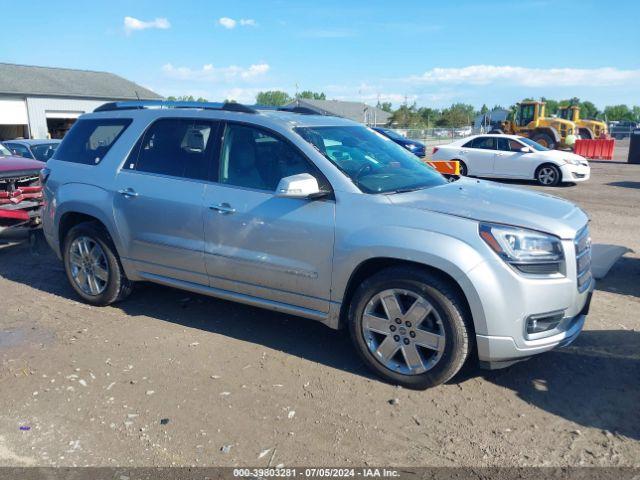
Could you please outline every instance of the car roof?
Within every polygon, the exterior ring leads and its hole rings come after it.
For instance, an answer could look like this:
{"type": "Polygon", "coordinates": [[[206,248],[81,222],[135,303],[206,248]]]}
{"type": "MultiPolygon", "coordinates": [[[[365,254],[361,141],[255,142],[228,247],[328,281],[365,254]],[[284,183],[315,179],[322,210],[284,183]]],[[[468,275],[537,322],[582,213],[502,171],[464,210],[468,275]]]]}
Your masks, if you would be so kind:
{"type": "Polygon", "coordinates": [[[98,118],[143,118],[149,122],[156,118],[196,118],[218,120],[232,120],[260,125],[267,127],[275,124],[289,129],[298,127],[335,126],[362,126],[362,124],[337,116],[316,114],[307,109],[301,108],[296,111],[292,111],[296,108],[261,106],[247,106],[235,103],[208,103],[186,102],[148,101],[134,101],[130,102],[116,102],[108,103],[98,108],[92,113],[82,115],[81,119],[98,118]]]}
{"type": "Polygon", "coordinates": [[[15,140],[5,140],[4,143],[15,143],[24,145],[29,146],[45,144],[54,144],[62,142],[58,139],[17,139],[15,140]]]}

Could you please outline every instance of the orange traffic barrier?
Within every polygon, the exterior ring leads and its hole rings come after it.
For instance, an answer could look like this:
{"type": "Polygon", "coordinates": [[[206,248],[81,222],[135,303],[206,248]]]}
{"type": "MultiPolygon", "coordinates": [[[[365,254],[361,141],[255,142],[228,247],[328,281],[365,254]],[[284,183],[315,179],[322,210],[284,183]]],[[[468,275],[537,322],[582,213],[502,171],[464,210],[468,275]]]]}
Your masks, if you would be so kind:
{"type": "Polygon", "coordinates": [[[577,139],[574,145],[574,153],[590,159],[612,160],[615,143],[615,139],[577,139]]]}
{"type": "Polygon", "coordinates": [[[445,175],[460,175],[460,166],[459,161],[454,160],[452,161],[427,161],[426,163],[431,166],[439,172],[445,175]]]}

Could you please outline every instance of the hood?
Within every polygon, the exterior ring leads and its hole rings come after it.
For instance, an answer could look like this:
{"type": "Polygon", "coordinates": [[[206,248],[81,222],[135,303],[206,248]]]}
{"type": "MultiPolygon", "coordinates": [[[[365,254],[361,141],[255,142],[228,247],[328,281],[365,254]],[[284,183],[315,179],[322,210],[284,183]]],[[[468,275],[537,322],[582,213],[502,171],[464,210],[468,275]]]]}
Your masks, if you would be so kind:
{"type": "Polygon", "coordinates": [[[389,200],[394,204],[402,206],[452,215],[482,221],[512,225],[554,234],[564,239],[572,239],[587,222],[588,218],[584,212],[571,202],[547,194],[534,192],[521,188],[516,188],[493,182],[462,178],[458,181],[413,192],[388,195],[389,200]]]}
{"type": "Polygon", "coordinates": [[[551,158],[557,160],[557,161],[574,159],[580,161],[584,165],[588,165],[588,161],[584,157],[569,151],[555,150],[548,150],[550,151],[536,152],[536,154],[547,158],[551,158]]]}
{"type": "Polygon", "coordinates": [[[45,167],[45,163],[37,160],[14,156],[0,156],[0,173],[23,172],[34,171],[38,171],[45,167]]]}

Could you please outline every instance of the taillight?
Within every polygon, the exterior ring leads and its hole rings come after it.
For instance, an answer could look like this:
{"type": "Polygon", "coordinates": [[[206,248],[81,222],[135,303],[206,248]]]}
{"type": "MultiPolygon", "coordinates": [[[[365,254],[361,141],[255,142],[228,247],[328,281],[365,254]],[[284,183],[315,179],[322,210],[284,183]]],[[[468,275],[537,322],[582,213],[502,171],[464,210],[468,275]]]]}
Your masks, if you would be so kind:
{"type": "Polygon", "coordinates": [[[41,185],[44,186],[50,174],[50,169],[45,167],[46,168],[41,169],[39,173],[39,180],[41,185]]]}
{"type": "Polygon", "coordinates": [[[435,154],[439,149],[438,147],[434,147],[432,153],[433,154],[435,154]]]}

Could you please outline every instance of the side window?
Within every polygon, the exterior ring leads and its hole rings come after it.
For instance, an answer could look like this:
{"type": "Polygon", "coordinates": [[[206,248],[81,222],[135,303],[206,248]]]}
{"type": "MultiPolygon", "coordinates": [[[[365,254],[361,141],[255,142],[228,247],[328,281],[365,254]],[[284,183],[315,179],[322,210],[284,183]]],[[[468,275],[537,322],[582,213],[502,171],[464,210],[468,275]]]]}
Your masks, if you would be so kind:
{"type": "Polygon", "coordinates": [[[67,134],[65,138],[55,152],[54,158],[58,160],[90,165],[98,164],[104,157],[112,146],[132,121],[129,119],[89,119],[87,120],[78,120],[67,134]]]}
{"type": "Polygon", "coordinates": [[[14,154],[25,158],[33,158],[33,157],[29,151],[25,146],[19,144],[11,143],[6,143],[7,146],[11,149],[14,154]]]}
{"type": "Polygon", "coordinates": [[[497,149],[501,151],[511,151],[509,145],[508,139],[504,138],[497,138],[497,149]]]}
{"type": "Polygon", "coordinates": [[[516,152],[520,152],[523,147],[524,149],[524,145],[517,141],[512,139],[509,139],[509,146],[511,151],[516,152]]]}
{"type": "Polygon", "coordinates": [[[205,180],[209,178],[214,155],[218,122],[200,121],[192,119],[162,119],[153,123],[147,130],[132,152],[132,156],[135,161],[127,161],[126,168],[138,171],[192,179],[205,180]]]}
{"type": "Polygon", "coordinates": [[[496,150],[496,137],[477,137],[472,142],[472,147],[479,149],[496,150]]]}
{"type": "Polygon", "coordinates": [[[462,147],[463,148],[473,148],[473,143],[475,139],[465,143],[462,147]]]}
{"type": "Polygon", "coordinates": [[[244,125],[230,123],[226,126],[220,158],[219,174],[218,178],[220,183],[274,192],[280,180],[285,177],[302,173],[309,173],[317,179],[321,189],[329,188],[323,176],[314,165],[293,147],[286,142],[260,129],[244,125]]]}

